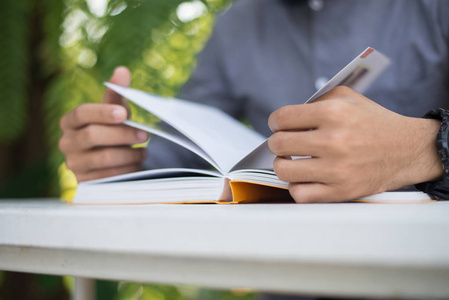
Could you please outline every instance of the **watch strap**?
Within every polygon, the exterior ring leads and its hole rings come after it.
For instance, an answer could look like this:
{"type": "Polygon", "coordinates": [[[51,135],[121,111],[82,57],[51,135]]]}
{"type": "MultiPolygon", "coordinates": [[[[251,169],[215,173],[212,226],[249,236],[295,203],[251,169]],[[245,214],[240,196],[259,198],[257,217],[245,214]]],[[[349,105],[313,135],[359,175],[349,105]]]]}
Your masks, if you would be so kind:
{"type": "Polygon", "coordinates": [[[440,129],[438,133],[436,142],[438,154],[442,163],[443,167],[443,176],[441,180],[433,182],[426,182],[415,185],[416,188],[426,193],[430,194],[434,196],[438,199],[449,199],[449,145],[448,141],[449,137],[449,111],[441,108],[437,108],[430,111],[426,113],[423,117],[424,118],[440,120],[441,124],[440,129]]]}

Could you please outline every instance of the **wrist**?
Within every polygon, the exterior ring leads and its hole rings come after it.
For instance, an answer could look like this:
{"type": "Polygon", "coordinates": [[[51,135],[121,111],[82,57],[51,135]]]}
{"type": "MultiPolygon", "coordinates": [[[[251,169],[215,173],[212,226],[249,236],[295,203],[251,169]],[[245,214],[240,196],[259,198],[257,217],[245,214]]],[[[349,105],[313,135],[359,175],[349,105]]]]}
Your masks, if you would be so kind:
{"type": "Polygon", "coordinates": [[[441,160],[438,154],[437,143],[437,137],[441,124],[440,120],[417,118],[410,118],[413,124],[410,131],[411,135],[409,138],[416,140],[415,149],[411,149],[413,154],[409,162],[410,167],[407,171],[406,177],[407,179],[407,185],[415,184],[423,182],[434,181],[441,179],[443,172],[443,168],[441,160]]]}
{"type": "Polygon", "coordinates": [[[420,183],[416,185],[417,188],[436,197],[438,199],[449,199],[449,111],[441,108],[437,108],[439,109],[434,109],[425,114],[422,118],[432,119],[441,121],[440,127],[438,133],[436,137],[436,145],[438,156],[441,162],[443,171],[442,173],[442,177],[437,180],[432,180],[420,183]]]}

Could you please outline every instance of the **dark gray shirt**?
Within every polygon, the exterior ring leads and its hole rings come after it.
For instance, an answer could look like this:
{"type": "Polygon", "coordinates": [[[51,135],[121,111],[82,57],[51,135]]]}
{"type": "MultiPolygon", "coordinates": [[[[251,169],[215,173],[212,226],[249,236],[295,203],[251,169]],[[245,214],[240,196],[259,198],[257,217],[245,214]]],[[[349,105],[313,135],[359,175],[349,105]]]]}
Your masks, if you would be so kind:
{"type": "MultiPolygon", "coordinates": [[[[373,0],[369,1],[353,0],[294,1],[272,0],[241,0],[217,19],[213,35],[199,56],[196,70],[181,92],[180,98],[216,106],[237,118],[244,118],[258,131],[267,136],[271,134],[267,124],[268,115],[281,106],[302,103],[307,99],[322,85],[368,46],[375,48],[391,58],[392,64],[364,95],[391,110],[407,116],[420,116],[429,110],[438,107],[449,108],[449,1],[426,0],[373,0]]],[[[175,166],[197,166],[198,160],[175,145],[153,138],[149,145],[148,168],[175,166]]]]}

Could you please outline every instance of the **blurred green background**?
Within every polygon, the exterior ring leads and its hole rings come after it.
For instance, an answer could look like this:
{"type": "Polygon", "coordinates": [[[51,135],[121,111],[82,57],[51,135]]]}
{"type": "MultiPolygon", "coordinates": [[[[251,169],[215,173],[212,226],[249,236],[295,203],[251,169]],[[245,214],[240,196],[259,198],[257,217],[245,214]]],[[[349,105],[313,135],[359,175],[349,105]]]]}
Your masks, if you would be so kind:
{"type": "MultiPolygon", "coordinates": [[[[73,175],[64,165],[64,158],[56,146],[60,137],[59,122],[61,116],[83,102],[100,102],[104,91],[103,81],[107,80],[116,66],[125,65],[132,71],[132,87],[167,96],[174,96],[188,78],[195,65],[195,55],[200,51],[210,35],[216,14],[230,7],[232,0],[196,0],[192,1],[172,0],[0,0],[0,198],[59,197],[70,200],[76,187],[76,181],[73,175]]],[[[247,290],[216,291],[194,287],[181,287],[133,283],[97,281],[97,299],[106,300],[115,299],[252,299],[255,294],[247,290]]],[[[8,272],[0,272],[0,300],[21,299],[69,299],[74,284],[73,278],[8,272]]]]}

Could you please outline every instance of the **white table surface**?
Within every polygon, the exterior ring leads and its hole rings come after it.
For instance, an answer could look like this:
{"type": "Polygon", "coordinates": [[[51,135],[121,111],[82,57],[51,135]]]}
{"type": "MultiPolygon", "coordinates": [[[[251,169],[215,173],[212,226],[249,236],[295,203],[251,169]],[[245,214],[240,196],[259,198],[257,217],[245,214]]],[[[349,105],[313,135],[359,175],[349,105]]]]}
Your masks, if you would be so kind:
{"type": "Polygon", "coordinates": [[[0,201],[0,269],[5,270],[77,276],[108,279],[195,285],[218,288],[247,287],[259,290],[318,295],[384,297],[426,297],[449,298],[449,202],[422,204],[365,204],[359,203],[323,204],[177,205],[102,206],[76,206],[49,199],[35,199],[26,201],[0,201]]]}

